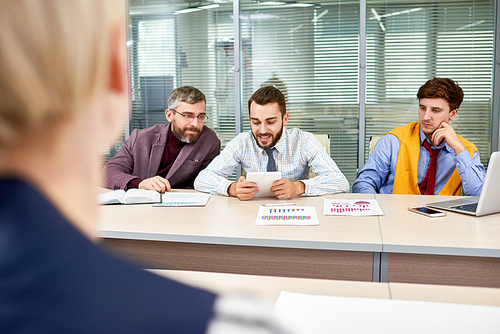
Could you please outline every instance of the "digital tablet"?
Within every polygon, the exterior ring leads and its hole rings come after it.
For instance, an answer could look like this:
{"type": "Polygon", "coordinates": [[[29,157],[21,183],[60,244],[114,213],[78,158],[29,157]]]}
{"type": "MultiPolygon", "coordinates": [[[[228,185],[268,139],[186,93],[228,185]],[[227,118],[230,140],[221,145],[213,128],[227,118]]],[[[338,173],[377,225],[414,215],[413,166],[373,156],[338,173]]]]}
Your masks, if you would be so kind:
{"type": "Polygon", "coordinates": [[[270,190],[274,181],[278,180],[282,178],[281,172],[248,172],[245,180],[251,181],[256,183],[260,190],[253,197],[265,197],[274,196],[270,190]]]}

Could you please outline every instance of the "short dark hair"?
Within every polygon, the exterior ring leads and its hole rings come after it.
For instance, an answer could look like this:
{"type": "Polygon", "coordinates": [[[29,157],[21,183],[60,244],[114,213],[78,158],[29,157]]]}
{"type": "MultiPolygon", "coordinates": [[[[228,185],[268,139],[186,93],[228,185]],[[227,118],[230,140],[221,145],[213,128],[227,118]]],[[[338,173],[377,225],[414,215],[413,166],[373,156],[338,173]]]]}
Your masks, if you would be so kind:
{"type": "Polygon", "coordinates": [[[459,87],[457,82],[447,78],[437,78],[437,77],[427,81],[424,85],[421,86],[417,94],[417,97],[419,100],[423,98],[441,98],[445,99],[448,103],[451,111],[459,108],[463,100],[464,95],[462,88],[459,87]]]}
{"type": "Polygon", "coordinates": [[[182,101],[183,102],[191,104],[195,104],[202,101],[206,103],[206,97],[201,91],[194,87],[190,86],[185,86],[174,89],[171,93],[167,101],[169,109],[174,109],[178,107],[182,101]]]}
{"type": "Polygon", "coordinates": [[[277,103],[283,117],[286,113],[286,100],[284,94],[277,88],[273,86],[266,86],[260,88],[252,95],[248,101],[248,107],[250,113],[250,107],[252,102],[254,102],[261,106],[265,105],[269,103],[277,103]]]}

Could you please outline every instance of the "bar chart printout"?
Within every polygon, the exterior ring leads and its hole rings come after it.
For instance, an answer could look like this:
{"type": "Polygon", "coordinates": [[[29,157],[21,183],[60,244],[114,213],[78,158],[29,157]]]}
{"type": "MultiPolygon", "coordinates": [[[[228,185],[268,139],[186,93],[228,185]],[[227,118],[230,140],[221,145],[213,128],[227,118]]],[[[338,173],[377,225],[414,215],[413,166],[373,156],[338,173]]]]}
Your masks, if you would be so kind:
{"type": "Polygon", "coordinates": [[[384,215],[378,203],[375,199],[369,200],[347,200],[325,199],[324,202],[324,215],[332,215],[355,216],[384,215]]]}
{"type": "Polygon", "coordinates": [[[278,206],[274,207],[260,206],[255,225],[294,225],[298,226],[319,225],[319,221],[317,216],[315,207],[302,207],[298,206],[288,207],[278,206]]]}
{"type": "Polygon", "coordinates": [[[171,192],[167,192],[162,195],[162,202],[152,206],[163,207],[175,207],[180,206],[178,207],[187,206],[205,206],[212,195],[208,194],[202,193],[191,193],[171,192]]]}

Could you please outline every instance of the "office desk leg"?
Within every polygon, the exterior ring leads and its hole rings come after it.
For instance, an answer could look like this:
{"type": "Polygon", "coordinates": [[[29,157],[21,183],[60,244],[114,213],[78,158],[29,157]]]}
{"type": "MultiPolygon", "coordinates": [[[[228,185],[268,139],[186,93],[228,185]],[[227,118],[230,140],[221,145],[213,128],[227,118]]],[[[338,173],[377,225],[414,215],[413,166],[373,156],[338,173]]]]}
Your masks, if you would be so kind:
{"type": "Polygon", "coordinates": [[[387,269],[388,257],[388,253],[382,251],[381,256],[380,277],[380,282],[387,282],[387,269]]]}
{"type": "Polygon", "coordinates": [[[373,265],[373,282],[380,282],[380,264],[381,258],[380,260],[381,254],[380,252],[374,252],[373,265]]]}
{"type": "Polygon", "coordinates": [[[379,252],[374,252],[373,269],[373,282],[387,282],[387,253],[379,252]]]}

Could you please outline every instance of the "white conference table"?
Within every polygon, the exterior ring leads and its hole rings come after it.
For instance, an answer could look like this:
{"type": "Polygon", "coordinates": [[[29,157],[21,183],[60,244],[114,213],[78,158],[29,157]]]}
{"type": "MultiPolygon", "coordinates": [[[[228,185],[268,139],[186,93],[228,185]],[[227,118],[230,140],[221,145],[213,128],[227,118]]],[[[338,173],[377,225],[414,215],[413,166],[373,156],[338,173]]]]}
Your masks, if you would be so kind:
{"type": "Polygon", "coordinates": [[[500,306],[500,289],[496,288],[452,286],[419,284],[363,282],[351,281],[316,279],[267,276],[216,273],[189,271],[162,270],[150,270],[158,275],[179,281],[185,284],[210,291],[219,294],[239,294],[253,296],[274,305],[281,291],[316,295],[386,299],[422,301],[491,306],[500,306]]]}
{"type": "Polygon", "coordinates": [[[449,212],[445,218],[430,218],[407,211],[407,207],[420,205],[448,198],[437,196],[350,194],[338,194],[322,197],[298,197],[289,201],[299,205],[316,207],[320,226],[255,226],[259,204],[283,202],[274,198],[256,199],[240,202],[236,197],[212,196],[206,207],[197,208],[163,207],[153,207],[149,205],[117,205],[100,207],[100,235],[105,246],[135,261],[148,268],[294,277],[361,281],[403,282],[500,287],[500,213],[479,218],[449,212]],[[384,216],[355,217],[349,216],[322,216],[324,198],[349,199],[376,199],[384,212],[384,216]]]}
{"type": "Polygon", "coordinates": [[[383,243],[383,251],[381,255],[381,268],[386,269],[381,271],[381,281],[419,283],[448,284],[500,287],[500,213],[486,216],[478,217],[448,211],[446,217],[438,218],[432,218],[406,211],[408,206],[422,206],[429,203],[453,199],[451,196],[384,195],[376,195],[377,200],[384,212],[384,216],[379,216],[380,226],[383,243]]]}
{"type": "Polygon", "coordinates": [[[333,328],[335,332],[361,333],[444,333],[467,333],[474,332],[497,333],[499,328],[498,317],[500,313],[500,288],[491,288],[433,285],[397,283],[382,283],[262,276],[214,273],[187,271],[151,270],[157,274],[179,281],[185,284],[220,294],[240,295],[257,298],[261,305],[261,309],[270,309],[275,305],[273,313],[280,318],[298,333],[331,333],[333,328]]]}
{"type": "MultiPolygon", "coordinates": [[[[357,218],[347,217],[323,216],[322,211],[324,197],[300,197],[289,200],[303,206],[313,206],[317,208],[320,226],[255,226],[259,205],[267,203],[284,203],[275,198],[261,198],[243,201],[233,197],[212,196],[206,207],[153,207],[149,205],[117,205],[100,207],[100,237],[104,239],[104,244],[149,268],[205,271],[247,274],[372,281],[374,277],[374,260],[379,261],[382,246],[378,218],[374,216],[357,218]]],[[[338,194],[335,198],[358,199],[374,199],[373,195],[338,194]]],[[[377,266],[376,275],[380,272],[377,266]]]]}

